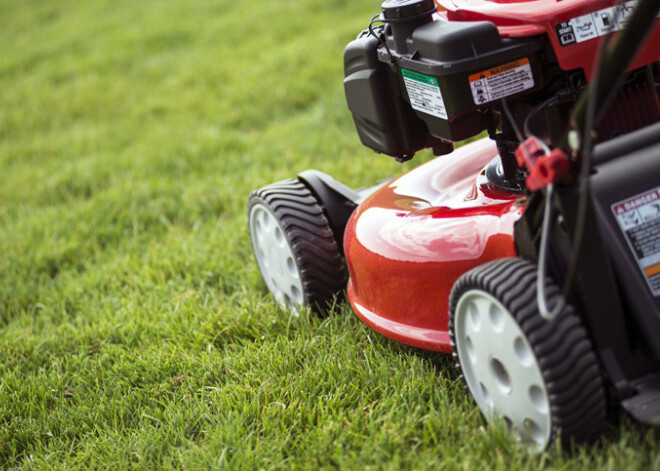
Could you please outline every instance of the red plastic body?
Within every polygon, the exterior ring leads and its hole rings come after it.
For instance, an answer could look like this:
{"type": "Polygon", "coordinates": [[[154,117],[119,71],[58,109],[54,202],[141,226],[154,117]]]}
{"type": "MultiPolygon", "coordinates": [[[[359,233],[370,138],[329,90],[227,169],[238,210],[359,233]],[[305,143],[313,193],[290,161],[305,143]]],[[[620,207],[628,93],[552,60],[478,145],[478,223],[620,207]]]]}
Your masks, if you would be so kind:
{"type": "MultiPolygon", "coordinates": [[[[448,353],[452,351],[448,331],[448,313],[450,292],[456,280],[472,268],[498,258],[516,256],[513,238],[514,225],[525,209],[519,195],[498,190],[486,179],[484,168],[498,154],[495,144],[488,139],[482,139],[423,165],[378,190],[361,203],[351,217],[345,229],[344,248],[349,271],[348,298],[354,311],[370,327],[393,340],[423,349],[448,353]]],[[[588,80],[592,74],[592,63],[600,41],[607,33],[602,27],[591,37],[584,31],[591,31],[616,2],[612,0],[436,0],[438,15],[450,21],[492,21],[503,37],[547,36],[560,67],[565,70],[583,69],[588,80]],[[575,34],[573,43],[567,34],[575,34]]],[[[556,152],[548,155],[520,155],[531,172],[528,184],[536,189],[560,178],[571,164],[563,153],[556,152]]],[[[630,66],[631,70],[659,60],[660,20],[656,19],[654,26],[630,66]]],[[[608,17],[619,28],[618,16],[608,17]]]]}
{"type": "MultiPolygon", "coordinates": [[[[451,21],[492,21],[497,27],[502,37],[520,37],[547,34],[560,66],[563,70],[584,69],[587,79],[591,79],[593,61],[601,36],[591,39],[566,45],[560,44],[558,25],[586,14],[603,10],[616,4],[614,0],[533,0],[529,1],[513,0],[435,0],[440,15],[451,21]]],[[[655,24],[628,69],[633,70],[660,59],[657,46],[660,41],[660,20],[656,19],[655,24]]]]}
{"type": "Polygon", "coordinates": [[[451,353],[448,331],[448,313],[449,295],[454,282],[468,270],[494,259],[516,255],[513,240],[513,226],[524,210],[517,195],[494,188],[486,179],[484,167],[498,155],[495,144],[486,138],[460,148],[449,155],[437,158],[411,171],[380,189],[366,199],[353,214],[346,227],[344,245],[350,277],[347,290],[350,303],[357,315],[370,327],[393,340],[424,349],[451,353]]]}

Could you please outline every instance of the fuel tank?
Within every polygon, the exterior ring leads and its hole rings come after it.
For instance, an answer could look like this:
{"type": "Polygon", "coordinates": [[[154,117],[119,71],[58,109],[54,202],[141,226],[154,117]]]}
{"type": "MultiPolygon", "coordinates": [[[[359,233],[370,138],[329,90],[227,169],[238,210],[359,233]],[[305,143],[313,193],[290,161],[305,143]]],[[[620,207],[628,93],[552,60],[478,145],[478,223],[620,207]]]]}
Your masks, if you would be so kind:
{"type": "Polygon", "coordinates": [[[350,304],[360,319],[379,333],[396,341],[423,349],[448,353],[452,351],[448,331],[448,315],[449,295],[454,282],[464,273],[477,266],[497,258],[516,256],[513,240],[513,226],[524,210],[524,199],[518,194],[501,190],[487,180],[485,168],[498,154],[494,143],[486,138],[462,147],[448,155],[437,158],[416,168],[378,190],[363,201],[350,218],[345,231],[344,248],[350,276],[347,291],[350,304]]]}

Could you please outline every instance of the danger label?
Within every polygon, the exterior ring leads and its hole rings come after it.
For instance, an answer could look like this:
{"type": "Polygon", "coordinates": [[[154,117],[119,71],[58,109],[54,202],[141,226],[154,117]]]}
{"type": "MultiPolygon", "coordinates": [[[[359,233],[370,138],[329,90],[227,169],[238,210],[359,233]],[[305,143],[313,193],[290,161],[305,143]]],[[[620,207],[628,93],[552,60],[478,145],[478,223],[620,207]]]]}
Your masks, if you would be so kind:
{"type": "Polygon", "coordinates": [[[637,5],[637,0],[631,0],[616,6],[606,8],[590,13],[573,18],[555,25],[557,37],[561,46],[567,46],[596,38],[624,28],[632,15],[637,5]]]}
{"type": "Polygon", "coordinates": [[[650,289],[654,296],[660,296],[660,186],[654,189],[612,205],[612,210],[635,258],[639,267],[648,283],[650,289]]]}
{"type": "Polygon", "coordinates": [[[469,82],[475,105],[480,105],[503,98],[508,96],[513,95],[534,87],[534,81],[528,58],[525,58],[502,65],[469,76],[469,82]]]}
{"type": "Polygon", "coordinates": [[[418,111],[447,120],[448,117],[440,88],[436,78],[405,69],[401,69],[404,82],[410,101],[412,108],[418,111]]]}

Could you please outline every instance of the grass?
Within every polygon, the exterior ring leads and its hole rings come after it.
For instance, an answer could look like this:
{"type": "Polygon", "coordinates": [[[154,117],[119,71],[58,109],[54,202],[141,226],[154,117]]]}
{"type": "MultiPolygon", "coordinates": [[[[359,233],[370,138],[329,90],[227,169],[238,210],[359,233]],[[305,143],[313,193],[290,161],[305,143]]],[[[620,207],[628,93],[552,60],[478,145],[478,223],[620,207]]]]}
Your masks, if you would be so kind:
{"type": "Polygon", "coordinates": [[[0,1],[0,170],[0,337],[0,469],[254,469],[259,468],[440,469],[660,469],[657,432],[614,417],[601,444],[568,454],[555,449],[541,456],[529,456],[496,427],[487,430],[446,357],[424,353],[388,341],[364,327],[342,303],[325,320],[305,312],[294,318],[271,301],[253,260],[246,229],[245,203],[250,190],[309,168],[320,169],[355,187],[368,185],[429,158],[427,154],[401,166],[360,146],[343,99],[341,55],[344,47],[378,10],[378,1],[306,0],[267,3],[215,1],[42,0],[0,1]]]}

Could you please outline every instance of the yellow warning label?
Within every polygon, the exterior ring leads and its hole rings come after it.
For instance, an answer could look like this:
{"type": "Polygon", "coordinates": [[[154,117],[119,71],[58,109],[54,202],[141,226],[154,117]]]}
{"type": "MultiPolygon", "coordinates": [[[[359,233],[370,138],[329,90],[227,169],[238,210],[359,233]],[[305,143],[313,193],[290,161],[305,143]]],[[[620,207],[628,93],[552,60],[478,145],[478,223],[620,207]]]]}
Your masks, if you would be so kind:
{"type": "Polygon", "coordinates": [[[468,77],[471,90],[475,104],[479,105],[496,100],[525,91],[534,87],[534,81],[529,59],[527,58],[523,58],[473,74],[468,77]]]}
{"type": "Polygon", "coordinates": [[[473,74],[469,76],[469,81],[472,82],[485,78],[500,74],[507,71],[521,67],[526,65],[529,66],[529,59],[524,58],[499,66],[477,73],[473,74]]]}

